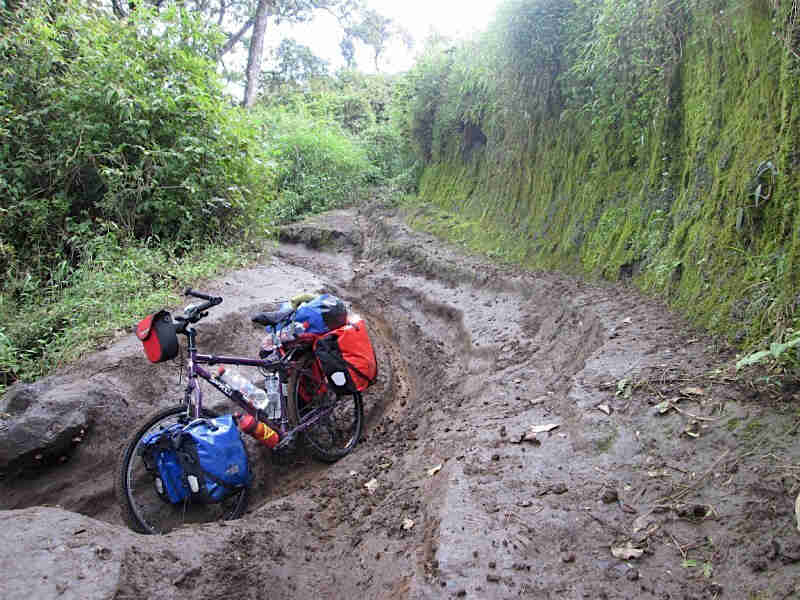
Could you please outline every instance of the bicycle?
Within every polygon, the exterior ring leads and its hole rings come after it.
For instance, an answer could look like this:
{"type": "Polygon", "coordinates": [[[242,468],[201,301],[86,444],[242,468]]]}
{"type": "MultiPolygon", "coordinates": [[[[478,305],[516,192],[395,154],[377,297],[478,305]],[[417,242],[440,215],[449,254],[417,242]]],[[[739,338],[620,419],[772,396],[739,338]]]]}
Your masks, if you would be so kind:
{"type": "MultiPolygon", "coordinates": [[[[208,315],[209,309],[222,303],[223,299],[187,289],[184,294],[205,301],[200,304],[186,306],[182,315],[174,316],[175,332],[186,337],[187,381],[183,401],[180,405],[160,410],[148,416],[129,438],[123,448],[118,461],[115,489],[124,519],[130,528],[141,533],[165,533],[183,524],[236,519],[242,515],[247,505],[249,489],[244,487],[217,504],[203,504],[186,500],[178,504],[166,502],[156,488],[154,471],[144,461],[140,447],[142,440],[152,433],[178,423],[186,425],[198,419],[208,419],[219,415],[203,407],[203,395],[198,379],[203,379],[245,411],[277,433],[278,441],[272,452],[293,452],[300,437],[304,440],[315,458],[325,462],[333,462],[350,453],[360,440],[364,418],[361,392],[335,393],[330,390],[314,356],[313,345],[315,336],[307,335],[284,341],[278,339],[272,354],[258,359],[240,356],[220,356],[198,353],[196,324],[208,315]],[[233,389],[201,365],[232,365],[257,367],[265,377],[272,372],[280,376],[280,419],[270,419],[266,413],[248,402],[240,392],[233,389]]],[[[269,313],[261,313],[252,319],[258,324],[277,329],[290,323],[294,310],[281,310],[269,313]]]]}

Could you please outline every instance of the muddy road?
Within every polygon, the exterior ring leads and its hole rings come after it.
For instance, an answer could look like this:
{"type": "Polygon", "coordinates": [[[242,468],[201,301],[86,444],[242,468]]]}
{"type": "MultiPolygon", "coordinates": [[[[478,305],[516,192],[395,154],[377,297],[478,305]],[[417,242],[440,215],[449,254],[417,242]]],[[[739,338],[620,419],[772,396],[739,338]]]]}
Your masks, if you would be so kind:
{"type": "Polygon", "coordinates": [[[200,327],[200,347],[228,353],[256,352],[261,337],[247,315],[299,291],[330,291],[342,297],[368,321],[380,364],[379,381],[364,395],[367,424],[363,441],[351,455],[331,466],[316,463],[301,451],[288,459],[272,460],[267,451],[250,447],[257,474],[249,512],[238,521],[187,527],[166,536],[139,536],[123,528],[112,494],[112,463],[133,422],[179,395],[178,365],[150,366],[130,334],[52,381],[92,380],[115,390],[118,398],[93,414],[92,428],[64,462],[41,471],[16,474],[0,480],[0,598],[336,598],[771,599],[800,598],[800,544],[793,504],[800,488],[800,417],[792,390],[768,395],[734,378],[726,367],[731,360],[712,340],[634,289],[493,265],[409,228],[390,209],[375,205],[357,211],[338,211],[283,230],[281,245],[260,266],[228,275],[203,287],[226,300],[200,327]]]}

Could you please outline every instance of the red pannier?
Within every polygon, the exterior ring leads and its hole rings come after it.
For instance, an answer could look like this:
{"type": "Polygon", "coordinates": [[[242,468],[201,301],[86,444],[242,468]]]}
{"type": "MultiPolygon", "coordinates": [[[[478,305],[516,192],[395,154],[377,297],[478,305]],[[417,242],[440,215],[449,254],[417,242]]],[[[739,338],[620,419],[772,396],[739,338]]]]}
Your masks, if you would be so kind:
{"type": "Polygon", "coordinates": [[[169,312],[162,310],[154,314],[148,316],[140,321],[137,326],[136,333],[143,345],[144,351],[148,359],[154,363],[162,362],[173,359],[177,356],[179,348],[175,325],[169,312]]]}
{"type": "Polygon", "coordinates": [[[375,353],[368,334],[365,322],[359,319],[318,338],[314,344],[314,352],[332,388],[341,393],[359,391],[363,391],[377,379],[377,362],[375,353]]]}

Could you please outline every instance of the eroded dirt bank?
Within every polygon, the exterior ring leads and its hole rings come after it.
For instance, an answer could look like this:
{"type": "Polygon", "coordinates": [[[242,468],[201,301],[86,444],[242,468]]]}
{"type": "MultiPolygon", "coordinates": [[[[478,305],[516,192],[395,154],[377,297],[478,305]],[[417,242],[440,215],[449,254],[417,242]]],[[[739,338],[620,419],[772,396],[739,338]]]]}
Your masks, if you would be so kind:
{"type": "Polygon", "coordinates": [[[265,453],[251,453],[259,468],[250,512],[240,521],[187,528],[164,537],[137,536],[122,527],[111,495],[113,458],[131,423],[179,391],[176,366],[151,367],[141,356],[136,339],[125,338],[62,377],[100,378],[118,391],[119,405],[95,412],[92,429],[67,462],[42,473],[10,477],[0,482],[0,557],[2,597],[83,598],[295,597],[324,598],[759,598],[800,598],[800,540],[793,518],[798,485],[798,415],[791,399],[769,400],[714,369],[723,361],[711,341],[659,306],[628,288],[587,283],[560,276],[494,266],[408,229],[390,211],[376,207],[336,212],[284,231],[282,243],[266,265],[227,276],[206,287],[226,301],[202,327],[200,340],[223,352],[255,351],[260,335],[247,322],[249,312],[301,290],[331,290],[348,300],[369,322],[381,365],[379,383],[365,396],[368,424],[364,441],[353,454],[331,467],[319,465],[301,455],[275,465],[265,453]],[[531,426],[556,426],[533,435],[531,426]],[[54,559],[66,568],[47,571],[54,559]],[[67,509],[24,508],[45,504],[67,509]],[[371,492],[364,485],[374,479],[378,486],[371,492]]]}

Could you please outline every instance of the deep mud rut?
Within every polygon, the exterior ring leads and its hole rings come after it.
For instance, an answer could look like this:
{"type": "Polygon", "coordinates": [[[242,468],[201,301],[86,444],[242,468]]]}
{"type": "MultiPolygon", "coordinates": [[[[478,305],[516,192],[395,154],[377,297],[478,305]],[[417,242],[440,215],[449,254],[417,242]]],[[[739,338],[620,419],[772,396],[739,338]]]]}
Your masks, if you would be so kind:
{"type": "MultiPolygon", "coordinates": [[[[47,472],[0,482],[0,508],[54,505],[92,517],[43,534],[31,524],[42,547],[18,532],[2,541],[34,549],[1,555],[7,597],[14,597],[44,548],[76,554],[86,547],[119,559],[108,573],[54,574],[38,581],[39,597],[182,598],[536,598],[779,599],[800,597],[800,539],[793,515],[799,485],[800,417],[791,398],[769,398],[734,380],[722,366],[731,358],[660,305],[627,288],[492,265],[423,234],[412,232],[390,211],[374,205],[360,211],[337,211],[285,230],[278,248],[263,266],[227,276],[205,287],[226,299],[217,316],[200,324],[200,342],[223,352],[254,351],[261,335],[246,320],[250,312],[300,291],[329,290],[341,296],[367,319],[380,361],[380,380],[365,396],[367,425],[364,440],[350,456],[328,467],[301,454],[274,462],[266,451],[250,448],[258,472],[250,512],[238,522],[189,527],[162,537],[133,535],[123,527],[112,497],[112,459],[129,427],[155,406],[168,402],[163,389],[178,390],[176,367],[149,366],[130,335],[63,376],[104,377],[119,390],[121,403],[97,414],[91,433],[68,462],[47,472]],[[550,431],[533,434],[533,426],[552,426],[550,431]]],[[[39,509],[0,511],[3,523],[57,521],[69,513],[39,509]]]]}

